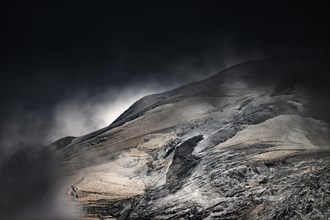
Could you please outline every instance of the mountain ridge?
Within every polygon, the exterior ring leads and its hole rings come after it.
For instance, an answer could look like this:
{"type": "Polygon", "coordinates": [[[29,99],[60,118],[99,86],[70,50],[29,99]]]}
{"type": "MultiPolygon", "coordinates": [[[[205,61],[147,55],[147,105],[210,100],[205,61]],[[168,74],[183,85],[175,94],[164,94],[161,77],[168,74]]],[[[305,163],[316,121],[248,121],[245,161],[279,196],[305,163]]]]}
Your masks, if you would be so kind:
{"type": "Polygon", "coordinates": [[[107,127],[75,140],[55,153],[61,157],[67,181],[64,187],[69,200],[77,204],[83,211],[81,217],[95,218],[138,219],[274,219],[278,218],[289,219],[305,216],[312,218],[322,218],[330,214],[326,208],[330,197],[329,192],[325,190],[330,184],[329,172],[330,157],[329,122],[320,113],[329,111],[325,101],[321,99],[322,107],[315,110],[314,102],[322,93],[328,99],[326,83],[318,83],[329,70],[329,64],[317,58],[303,62],[298,59],[288,60],[284,59],[268,60],[237,65],[201,81],[191,83],[170,91],[145,97],[135,103],[113,123],[107,127]],[[318,91],[314,93],[309,89],[318,84],[318,91]],[[308,202],[311,198],[316,202],[312,205],[308,202]]]}
{"type": "MultiPolygon", "coordinates": [[[[89,139],[115,127],[119,126],[128,121],[134,119],[142,114],[147,111],[159,105],[164,101],[171,97],[171,93],[175,93],[186,88],[195,84],[202,83],[206,81],[213,80],[213,79],[218,80],[219,76],[226,73],[227,71],[231,71],[232,69],[239,68],[243,66],[264,63],[275,59],[271,57],[269,58],[245,62],[233,65],[206,78],[200,81],[188,83],[177,88],[167,91],[146,96],[138,100],[131,106],[126,110],[113,122],[110,125],[85,135],[76,138],[79,140],[73,140],[72,144],[89,139]],[[139,106],[143,102],[149,103],[150,106],[144,107],[139,106]],[[134,111],[136,107],[141,107],[139,111],[134,111]],[[149,99],[156,99],[154,100],[147,100],[149,99]]],[[[283,58],[276,56],[275,62],[281,61],[283,58]]],[[[326,62],[330,59],[327,57],[321,57],[325,60],[320,62],[326,62]]],[[[318,57],[313,57],[314,60],[318,57]]],[[[297,59],[296,56],[292,58],[297,59]]],[[[276,87],[274,93],[274,95],[276,91],[276,87]]],[[[67,146],[71,144],[65,145],[67,146]]]]}

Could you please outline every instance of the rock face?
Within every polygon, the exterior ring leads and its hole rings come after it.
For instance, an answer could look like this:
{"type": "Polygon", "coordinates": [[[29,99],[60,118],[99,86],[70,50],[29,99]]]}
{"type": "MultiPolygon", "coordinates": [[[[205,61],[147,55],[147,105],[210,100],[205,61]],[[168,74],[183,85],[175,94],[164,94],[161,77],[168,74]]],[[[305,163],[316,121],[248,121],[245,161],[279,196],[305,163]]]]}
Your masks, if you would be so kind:
{"type": "Polygon", "coordinates": [[[294,58],[287,59],[283,58],[242,64],[229,68],[202,81],[189,84],[165,93],[148,96],[138,101],[125,112],[110,126],[85,136],[72,139],[59,147],[57,152],[63,159],[67,177],[67,193],[69,198],[81,205],[84,217],[128,219],[326,219],[330,217],[330,157],[328,104],[329,92],[320,88],[328,83],[329,64],[326,59],[317,58],[302,62],[294,58]]]}

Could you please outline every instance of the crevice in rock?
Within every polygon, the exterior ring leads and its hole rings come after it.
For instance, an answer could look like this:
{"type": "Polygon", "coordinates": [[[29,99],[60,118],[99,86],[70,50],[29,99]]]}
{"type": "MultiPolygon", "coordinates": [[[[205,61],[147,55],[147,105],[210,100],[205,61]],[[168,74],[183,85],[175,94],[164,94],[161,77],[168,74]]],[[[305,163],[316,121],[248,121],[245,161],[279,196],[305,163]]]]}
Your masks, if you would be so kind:
{"type": "Polygon", "coordinates": [[[175,154],[174,154],[172,163],[166,175],[167,179],[166,181],[166,185],[171,192],[175,192],[180,189],[183,185],[184,184],[184,180],[190,175],[193,168],[198,164],[199,160],[199,158],[193,155],[192,154],[193,151],[195,146],[202,140],[203,140],[203,135],[198,135],[184,142],[179,146],[176,149],[175,154]]]}

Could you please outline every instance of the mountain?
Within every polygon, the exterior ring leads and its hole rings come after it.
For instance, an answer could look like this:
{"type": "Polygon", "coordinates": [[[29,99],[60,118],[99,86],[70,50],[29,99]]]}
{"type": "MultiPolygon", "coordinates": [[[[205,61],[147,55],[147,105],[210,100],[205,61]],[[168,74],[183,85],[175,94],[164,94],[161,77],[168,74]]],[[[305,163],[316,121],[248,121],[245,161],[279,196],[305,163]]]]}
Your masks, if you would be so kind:
{"type": "Polygon", "coordinates": [[[320,56],[285,56],[235,65],[204,80],[185,85],[170,91],[145,97],[135,103],[120,116],[117,120],[107,127],[78,138],[68,137],[57,142],[51,146],[62,159],[66,178],[65,186],[68,199],[78,204],[86,218],[116,219],[325,219],[330,216],[330,183],[329,102],[329,58],[320,56]]]}

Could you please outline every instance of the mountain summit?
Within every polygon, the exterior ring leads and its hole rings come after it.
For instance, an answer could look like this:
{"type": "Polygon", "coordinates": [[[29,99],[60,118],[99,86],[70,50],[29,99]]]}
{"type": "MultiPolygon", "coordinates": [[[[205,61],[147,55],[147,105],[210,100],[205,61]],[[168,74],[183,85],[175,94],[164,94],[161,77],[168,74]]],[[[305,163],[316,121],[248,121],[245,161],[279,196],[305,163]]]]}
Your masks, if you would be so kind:
{"type": "Polygon", "coordinates": [[[329,109],[329,77],[329,63],[326,57],[281,57],[235,65],[204,80],[186,85],[170,91],[145,97],[135,103],[108,127],[78,138],[69,137],[50,145],[62,159],[66,173],[66,196],[81,207],[84,217],[107,219],[308,219],[324,219],[330,216],[330,178],[329,109]]]}

